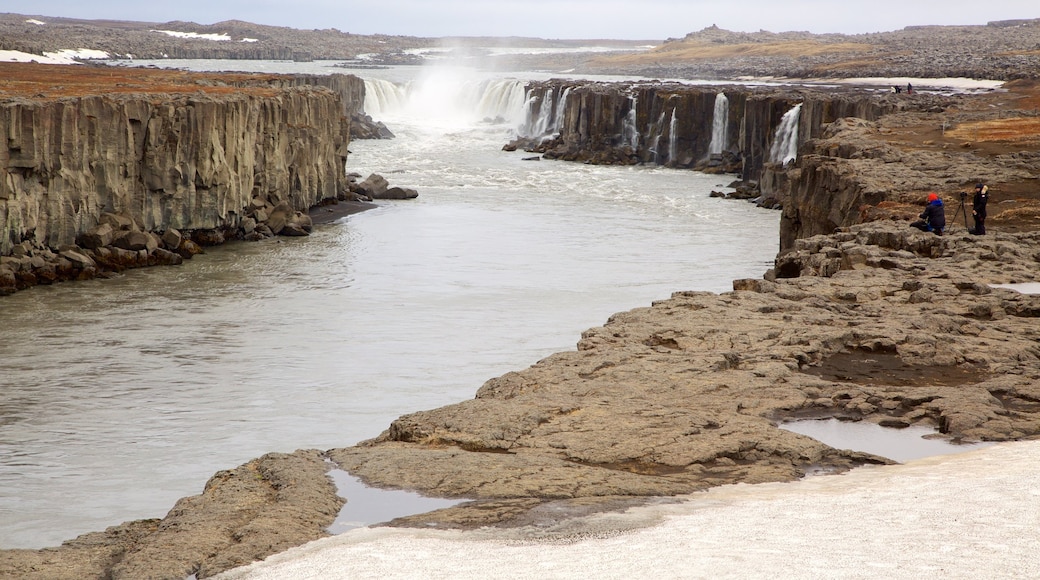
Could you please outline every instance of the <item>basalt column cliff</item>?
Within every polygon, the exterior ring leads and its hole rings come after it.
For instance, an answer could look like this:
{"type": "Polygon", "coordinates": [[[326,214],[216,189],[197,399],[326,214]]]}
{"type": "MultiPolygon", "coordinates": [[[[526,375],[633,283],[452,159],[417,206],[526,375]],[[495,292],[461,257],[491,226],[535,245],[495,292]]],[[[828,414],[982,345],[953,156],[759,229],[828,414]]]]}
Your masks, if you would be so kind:
{"type": "Polygon", "coordinates": [[[0,292],[61,279],[93,277],[108,264],[122,261],[126,267],[176,260],[175,253],[187,251],[181,244],[193,234],[198,239],[217,243],[225,237],[247,237],[265,226],[276,234],[288,224],[310,228],[303,211],[349,192],[345,167],[349,138],[349,119],[341,96],[350,91],[286,83],[243,75],[194,75],[172,71],[114,71],[38,65],[7,65],[14,76],[51,78],[49,91],[5,97],[0,105],[0,133],[6,137],[0,151],[0,292]],[[137,233],[136,240],[118,243],[129,232],[137,233]]]}

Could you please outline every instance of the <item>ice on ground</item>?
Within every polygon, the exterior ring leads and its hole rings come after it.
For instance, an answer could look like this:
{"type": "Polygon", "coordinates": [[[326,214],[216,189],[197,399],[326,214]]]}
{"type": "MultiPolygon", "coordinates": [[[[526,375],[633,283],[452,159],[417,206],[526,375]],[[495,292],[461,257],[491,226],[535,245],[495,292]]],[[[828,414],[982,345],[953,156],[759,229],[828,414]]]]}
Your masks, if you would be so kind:
{"type": "Polygon", "coordinates": [[[581,534],[536,540],[530,531],[482,530],[468,532],[381,528],[363,528],[311,543],[219,576],[226,580],[300,578],[579,578],[892,578],[1040,578],[1040,440],[1002,444],[961,454],[928,458],[901,465],[860,468],[842,475],[819,476],[788,483],[725,486],[691,496],[685,503],[632,509],[623,516],[604,514],[585,519],[581,534]],[[645,522],[648,526],[619,533],[618,517],[645,522]]]}

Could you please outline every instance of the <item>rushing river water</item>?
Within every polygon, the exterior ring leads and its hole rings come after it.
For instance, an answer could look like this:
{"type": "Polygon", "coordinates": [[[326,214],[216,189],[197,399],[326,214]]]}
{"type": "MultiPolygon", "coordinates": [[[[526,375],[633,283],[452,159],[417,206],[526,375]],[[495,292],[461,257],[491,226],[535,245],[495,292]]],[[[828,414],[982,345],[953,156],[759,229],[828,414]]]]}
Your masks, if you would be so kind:
{"type": "MultiPolygon", "coordinates": [[[[117,278],[33,288],[0,300],[0,548],[46,546],[131,519],[162,517],[179,497],[197,494],[211,475],[269,452],[346,446],[376,435],[400,414],[470,399],[485,379],[528,366],[550,353],[573,348],[584,329],[604,323],[612,313],[646,305],[677,290],[728,291],[734,278],[758,277],[770,266],[777,247],[779,213],[707,196],[733,179],[654,167],[602,167],[554,161],[524,161],[525,153],[501,151],[522,120],[513,109],[496,124],[484,124],[474,110],[452,99],[438,101],[438,109],[412,107],[418,94],[427,105],[436,95],[413,88],[395,108],[384,102],[380,116],[398,136],[394,140],[352,142],[348,171],[384,174],[392,184],[417,188],[419,199],[392,203],[316,229],[311,237],[228,244],[179,266],[129,271],[117,278]]],[[[277,72],[317,66],[257,62],[256,67],[277,72]]],[[[410,71],[370,71],[398,81],[410,71]]],[[[441,87],[462,87],[457,75],[441,87]]]]}

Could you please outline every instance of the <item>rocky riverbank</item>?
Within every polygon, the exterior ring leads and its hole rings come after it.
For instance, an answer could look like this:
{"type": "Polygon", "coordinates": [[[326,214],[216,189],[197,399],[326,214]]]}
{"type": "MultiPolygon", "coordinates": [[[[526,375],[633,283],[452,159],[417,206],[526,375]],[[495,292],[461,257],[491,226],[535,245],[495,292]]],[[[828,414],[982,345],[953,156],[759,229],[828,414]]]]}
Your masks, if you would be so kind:
{"type": "Polygon", "coordinates": [[[352,117],[360,116],[365,87],[359,78],[342,75],[314,78],[295,76],[187,73],[182,71],[129,69],[0,62],[0,130],[8,137],[0,152],[0,288],[0,296],[38,284],[107,276],[128,268],[177,263],[200,252],[203,247],[234,239],[259,239],[277,235],[307,235],[312,225],[309,208],[356,200],[345,169],[352,117]]]}
{"type": "Polygon", "coordinates": [[[730,293],[680,292],[647,308],[616,314],[603,326],[585,331],[575,350],[556,354],[528,368],[489,380],[470,401],[400,417],[379,437],[350,448],[269,455],[213,477],[202,494],[181,500],[164,520],[132,522],[73,540],[56,549],[0,551],[0,576],[51,578],[100,577],[204,577],[325,535],[341,502],[325,472],[339,466],[374,486],[399,487],[472,500],[456,507],[396,521],[392,524],[461,528],[542,524],[593,510],[612,509],[728,483],[786,481],[803,476],[808,469],[840,472],[861,464],[887,462],[884,458],[834,448],[777,427],[785,419],[832,416],[896,427],[926,425],[957,441],[1000,441],[1040,437],[1040,298],[989,284],[1034,281],[1040,273],[1040,234],[1029,232],[972,236],[963,231],[940,237],[910,229],[905,222],[880,221],[798,241],[763,279],[736,280],[730,293]]]}

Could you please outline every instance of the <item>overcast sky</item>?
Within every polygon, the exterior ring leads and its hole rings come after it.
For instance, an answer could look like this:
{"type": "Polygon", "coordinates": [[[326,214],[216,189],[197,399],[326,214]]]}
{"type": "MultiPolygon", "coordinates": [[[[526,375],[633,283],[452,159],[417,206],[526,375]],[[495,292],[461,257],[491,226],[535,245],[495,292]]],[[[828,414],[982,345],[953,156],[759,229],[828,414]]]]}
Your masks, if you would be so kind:
{"type": "Polygon", "coordinates": [[[636,0],[245,0],[179,0],[160,2],[136,0],[1,0],[1,11],[21,14],[92,19],[119,19],[162,23],[177,20],[209,24],[231,19],[303,29],[335,28],[350,33],[422,36],[524,36],[548,38],[584,38],[654,39],[676,38],[714,24],[729,30],[750,32],[760,30],[858,33],[896,30],[911,25],[938,24],[982,24],[993,20],[1040,18],[1040,4],[1035,0],[878,0],[858,2],[836,2],[832,0],[636,0]]]}

